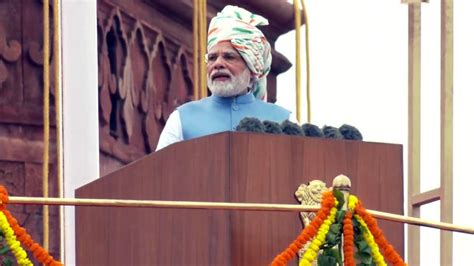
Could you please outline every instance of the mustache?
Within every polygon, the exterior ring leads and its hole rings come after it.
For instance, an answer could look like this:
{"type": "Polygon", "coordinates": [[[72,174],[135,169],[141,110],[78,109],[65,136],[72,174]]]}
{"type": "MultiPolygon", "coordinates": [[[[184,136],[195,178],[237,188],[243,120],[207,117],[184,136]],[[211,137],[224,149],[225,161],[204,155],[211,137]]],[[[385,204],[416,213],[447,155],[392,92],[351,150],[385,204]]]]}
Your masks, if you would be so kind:
{"type": "Polygon", "coordinates": [[[216,70],[212,72],[211,72],[210,76],[211,80],[215,80],[213,79],[220,77],[224,77],[233,78],[233,75],[229,72],[231,71],[225,70],[216,70]]]}

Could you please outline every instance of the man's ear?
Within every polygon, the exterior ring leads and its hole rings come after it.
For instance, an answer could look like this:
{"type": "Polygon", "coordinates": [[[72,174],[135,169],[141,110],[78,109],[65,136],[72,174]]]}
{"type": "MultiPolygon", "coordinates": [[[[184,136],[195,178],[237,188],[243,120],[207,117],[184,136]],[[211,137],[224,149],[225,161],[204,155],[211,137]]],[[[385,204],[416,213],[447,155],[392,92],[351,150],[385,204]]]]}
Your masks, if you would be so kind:
{"type": "Polygon", "coordinates": [[[255,88],[255,85],[257,81],[257,78],[255,76],[251,75],[250,79],[250,83],[249,83],[251,91],[252,90],[256,89],[255,88]]]}

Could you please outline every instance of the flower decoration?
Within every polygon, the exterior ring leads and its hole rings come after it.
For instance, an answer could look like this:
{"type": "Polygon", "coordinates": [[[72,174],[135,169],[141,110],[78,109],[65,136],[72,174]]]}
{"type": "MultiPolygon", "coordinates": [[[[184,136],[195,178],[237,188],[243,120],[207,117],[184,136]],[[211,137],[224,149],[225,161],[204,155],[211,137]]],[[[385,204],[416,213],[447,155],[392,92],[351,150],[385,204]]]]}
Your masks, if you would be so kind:
{"type": "Polygon", "coordinates": [[[271,265],[273,266],[280,265],[286,265],[290,260],[294,258],[298,251],[300,249],[312,238],[315,236],[319,229],[326,219],[330,214],[332,208],[337,205],[336,200],[332,192],[328,191],[328,192],[323,193],[323,199],[322,203],[321,208],[318,212],[315,218],[309,225],[305,227],[297,238],[297,239],[292,242],[287,249],[286,249],[276,257],[273,261],[271,265]]]}
{"type": "Polygon", "coordinates": [[[14,254],[17,261],[18,265],[24,266],[25,265],[33,265],[30,260],[29,260],[25,251],[21,246],[17,239],[16,239],[15,235],[8,222],[6,216],[2,213],[4,212],[0,212],[0,228],[4,233],[8,246],[12,252],[14,254]]]}
{"type": "Polygon", "coordinates": [[[311,266],[315,260],[318,260],[318,265],[344,265],[348,266],[363,265],[375,265],[380,266],[387,265],[385,261],[389,261],[392,265],[401,266],[406,264],[395,250],[386,240],[383,233],[377,225],[377,221],[371,216],[363,206],[361,201],[355,195],[349,195],[347,202],[347,210],[343,208],[344,204],[344,198],[342,192],[336,189],[324,193],[321,209],[317,212],[316,217],[308,226],[304,228],[296,240],[292,242],[288,248],[273,259],[272,265],[285,265],[305,246],[308,241],[311,241],[305,252],[300,260],[299,266],[311,266]],[[341,252],[345,260],[342,260],[341,252]]]}
{"type": "Polygon", "coordinates": [[[19,265],[32,265],[31,261],[27,258],[26,253],[21,246],[20,243],[30,250],[38,261],[43,264],[50,266],[57,266],[62,265],[62,263],[54,259],[46,250],[33,240],[24,228],[19,225],[17,221],[6,208],[8,201],[8,193],[5,187],[0,186],[0,227],[6,237],[8,246],[15,256],[19,265]]]}

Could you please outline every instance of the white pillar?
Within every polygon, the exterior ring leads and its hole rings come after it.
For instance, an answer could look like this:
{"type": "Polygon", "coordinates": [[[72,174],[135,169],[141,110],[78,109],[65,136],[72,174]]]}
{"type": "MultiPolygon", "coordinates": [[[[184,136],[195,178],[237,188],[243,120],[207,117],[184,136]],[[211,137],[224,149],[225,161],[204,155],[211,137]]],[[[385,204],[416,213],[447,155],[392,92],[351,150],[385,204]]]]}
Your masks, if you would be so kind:
{"type": "MultiPolygon", "coordinates": [[[[61,7],[63,66],[63,110],[64,132],[64,188],[65,198],[74,197],[75,189],[99,177],[99,137],[98,108],[98,71],[97,40],[97,13],[95,0],[68,0],[63,2],[61,7]]],[[[65,252],[64,265],[75,265],[75,222],[74,207],[65,207],[65,252]]]]}

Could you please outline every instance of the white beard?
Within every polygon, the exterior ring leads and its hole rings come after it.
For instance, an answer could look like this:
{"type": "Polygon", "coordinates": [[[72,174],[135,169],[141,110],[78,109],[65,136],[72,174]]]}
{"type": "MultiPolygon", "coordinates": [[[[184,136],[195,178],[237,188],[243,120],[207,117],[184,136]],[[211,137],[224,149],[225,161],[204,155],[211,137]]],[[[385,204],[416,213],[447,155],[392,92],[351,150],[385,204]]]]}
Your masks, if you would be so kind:
{"type": "Polygon", "coordinates": [[[245,94],[250,84],[250,71],[247,69],[237,76],[234,76],[227,71],[222,71],[230,76],[230,80],[224,81],[213,81],[209,74],[207,78],[208,86],[213,95],[224,97],[230,97],[245,94]]]}

